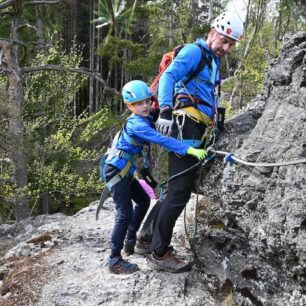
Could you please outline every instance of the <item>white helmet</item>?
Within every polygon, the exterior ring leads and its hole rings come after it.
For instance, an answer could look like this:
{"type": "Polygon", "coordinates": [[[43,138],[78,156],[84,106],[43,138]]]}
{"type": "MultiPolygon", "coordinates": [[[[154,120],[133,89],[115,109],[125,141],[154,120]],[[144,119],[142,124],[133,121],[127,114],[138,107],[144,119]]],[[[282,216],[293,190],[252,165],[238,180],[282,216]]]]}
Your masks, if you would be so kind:
{"type": "Polygon", "coordinates": [[[213,22],[211,28],[215,28],[216,31],[237,41],[239,41],[243,34],[244,27],[242,22],[238,15],[232,12],[223,12],[222,14],[217,17],[216,18],[213,22]]]}

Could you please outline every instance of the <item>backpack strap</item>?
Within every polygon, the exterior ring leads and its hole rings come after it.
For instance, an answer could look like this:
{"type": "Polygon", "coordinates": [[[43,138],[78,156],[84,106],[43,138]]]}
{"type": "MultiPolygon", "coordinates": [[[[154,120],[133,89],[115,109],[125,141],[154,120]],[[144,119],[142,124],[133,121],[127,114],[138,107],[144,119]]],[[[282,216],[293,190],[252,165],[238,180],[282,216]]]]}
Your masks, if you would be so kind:
{"type": "Polygon", "coordinates": [[[206,56],[206,52],[204,48],[198,44],[197,43],[193,43],[196,45],[200,48],[201,52],[201,59],[198,65],[196,70],[192,73],[184,83],[185,85],[191,80],[194,78],[202,71],[205,66],[207,62],[206,56]]]}
{"type": "Polygon", "coordinates": [[[121,133],[124,132],[124,136],[125,138],[128,143],[134,146],[140,146],[140,147],[144,145],[140,143],[135,140],[127,134],[126,129],[126,127],[127,121],[122,128],[121,133]]]}

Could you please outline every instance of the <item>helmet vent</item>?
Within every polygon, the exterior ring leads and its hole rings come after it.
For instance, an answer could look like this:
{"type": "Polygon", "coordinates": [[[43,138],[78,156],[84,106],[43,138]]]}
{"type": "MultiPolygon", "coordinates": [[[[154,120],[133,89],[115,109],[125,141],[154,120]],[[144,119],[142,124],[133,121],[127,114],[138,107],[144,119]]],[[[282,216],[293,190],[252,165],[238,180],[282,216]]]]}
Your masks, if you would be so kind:
{"type": "Polygon", "coordinates": [[[130,91],[127,91],[128,95],[129,95],[133,98],[135,98],[135,94],[130,91]]]}

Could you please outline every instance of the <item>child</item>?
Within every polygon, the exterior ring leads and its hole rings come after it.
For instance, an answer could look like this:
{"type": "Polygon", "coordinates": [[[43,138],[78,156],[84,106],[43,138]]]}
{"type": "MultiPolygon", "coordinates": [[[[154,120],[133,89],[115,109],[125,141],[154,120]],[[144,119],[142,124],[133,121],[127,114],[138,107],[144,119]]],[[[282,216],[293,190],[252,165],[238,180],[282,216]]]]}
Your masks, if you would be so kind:
{"type": "Polygon", "coordinates": [[[200,159],[204,159],[206,155],[206,151],[202,149],[195,149],[184,143],[173,138],[164,136],[157,132],[154,125],[153,120],[149,113],[152,94],[147,84],[139,80],[134,80],[126,84],[123,88],[122,93],[123,99],[132,114],[127,120],[119,136],[115,145],[116,150],[108,156],[103,170],[106,182],[110,188],[115,205],[116,211],[115,223],[111,238],[111,254],[108,260],[108,266],[111,273],[132,273],[138,270],[138,266],[128,262],[121,257],[121,251],[124,244],[124,249],[125,253],[130,254],[134,253],[134,249],[136,242],[136,234],[145,216],[150,204],[150,198],[139,182],[133,175],[136,169],[133,161],[136,154],[142,153],[144,146],[149,146],[151,142],[155,143],[164,147],[168,150],[183,155],[190,154],[200,159]],[[133,209],[132,199],[136,203],[133,209]]]}

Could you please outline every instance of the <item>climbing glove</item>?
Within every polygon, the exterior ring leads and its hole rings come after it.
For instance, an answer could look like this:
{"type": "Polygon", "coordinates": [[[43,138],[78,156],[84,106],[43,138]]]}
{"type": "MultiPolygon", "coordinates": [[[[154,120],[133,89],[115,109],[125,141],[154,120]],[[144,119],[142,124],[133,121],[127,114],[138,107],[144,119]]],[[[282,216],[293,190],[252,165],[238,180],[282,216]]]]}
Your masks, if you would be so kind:
{"type": "Polygon", "coordinates": [[[188,151],[187,149],[187,154],[192,155],[196,157],[200,160],[204,160],[206,158],[207,154],[207,152],[203,149],[196,149],[192,147],[189,147],[188,151]]]}
{"type": "Polygon", "coordinates": [[[172,109],[168,108],[163,108],[165,109],[161,109],[161,112],[159,117],[156,123],[156,127],[158,131],[162,134],[166,136],[170,136],[172,129],[173,122],[172,113],[172,109]]]}

